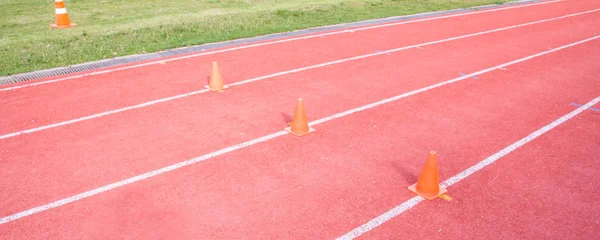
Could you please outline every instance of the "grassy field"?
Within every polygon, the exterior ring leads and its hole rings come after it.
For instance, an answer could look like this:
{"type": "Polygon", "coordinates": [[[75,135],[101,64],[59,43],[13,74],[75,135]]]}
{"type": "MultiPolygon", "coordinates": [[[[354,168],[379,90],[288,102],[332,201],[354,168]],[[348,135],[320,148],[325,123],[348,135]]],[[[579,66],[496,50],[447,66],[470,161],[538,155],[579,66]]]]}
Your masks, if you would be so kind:
{"type": "Polygon", "coordinates": [[[502,0],[169,0],[64,0],[72,22],[79,24],[75,28],[59,30],[49,28],[49,24],[54,23],[54,8],[52,0],[0,0],[0,76],[81,63],[96,60],[132,54],[152,52],[173,48],[221,41],[333,24],[385,17],[506,2],[502,0]]]}

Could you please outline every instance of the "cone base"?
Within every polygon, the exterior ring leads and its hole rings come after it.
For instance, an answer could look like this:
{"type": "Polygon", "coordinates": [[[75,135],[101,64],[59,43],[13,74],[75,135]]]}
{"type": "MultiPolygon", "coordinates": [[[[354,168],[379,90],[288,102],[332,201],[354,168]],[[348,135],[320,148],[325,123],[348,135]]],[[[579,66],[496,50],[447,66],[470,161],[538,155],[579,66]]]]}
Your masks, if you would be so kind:
{"type": "Polygon", "coordinates": [[[417,185],[416,183],[408,187],[409,190],[425,198],[425,199],[432,200],[439,197],[439,196],[444,194],[447,193],[447,189],[440,187],[440,190],[437,195],[433,195],[427,194],[429,195],[424,195],[418,192],[417,193],[416,186],[417,185]]]}
{"type": "Polygon", "coordinates": [[[207,89],[213,91],[221,91],[228,88],[230,87],[228,85],[224,85],[223,88],[224,89],[219,89],[215,90],[210,88],[210,85],[205,85],[207,86],[203,86],[207,89]]]}
{"type": "Polygon", "coordinates": [[[69,28],[76,26],[78,25],[74,23],[70,23],[72,24],[64,25],[51,24],[50,27],[58,29],[69,28]]]}
{"type": "Polygon", "coordinates": [[[302,136],[306,135],[315,131],[315,129],[314,129],[310,127],[309,126],[309,131],[305,133],[296,133],[291,131],[291,127],[286,127],[284,130],[289,132],[294,135],[298,136],[302,136]]]}

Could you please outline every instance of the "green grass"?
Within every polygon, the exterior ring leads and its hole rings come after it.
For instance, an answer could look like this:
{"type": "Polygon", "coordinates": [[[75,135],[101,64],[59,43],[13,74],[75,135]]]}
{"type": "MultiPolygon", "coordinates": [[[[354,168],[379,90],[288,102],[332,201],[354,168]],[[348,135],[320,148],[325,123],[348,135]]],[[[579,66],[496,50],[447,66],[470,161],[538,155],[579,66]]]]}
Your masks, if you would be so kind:
{"type": "Polygon", "coordinates": [[[48,28],[54,21],[54,7],[51,0],[0,0],[0,76],[4,76],[36,70],[44,69],[133,54],[153,52],[173,48],[268,34],[333,24],[416,13],[467,7],[504,2],[500,0],[169,0],[65,0],[71,21],[79,25],[75,28],[59,30],[48,28]]]}

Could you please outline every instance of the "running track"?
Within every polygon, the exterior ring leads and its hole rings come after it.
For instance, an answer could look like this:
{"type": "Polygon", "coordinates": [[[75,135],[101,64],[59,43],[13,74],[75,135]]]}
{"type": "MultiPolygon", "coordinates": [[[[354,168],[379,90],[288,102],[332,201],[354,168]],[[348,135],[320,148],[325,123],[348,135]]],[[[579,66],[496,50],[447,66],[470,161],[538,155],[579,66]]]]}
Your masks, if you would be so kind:
{"type": "Polygon", "coordinates": [[[591,0],[574,1],[547,1],[327,33],[189,55],[0,87],[0,197],[0,239],[327,239],[360,237],[370,239],[592,239],[600,229],[600,187],[600,169],[595,164],[600,152],[600,83],[600,2],[591,0]],[[454,200],[423,201],[405,188],[415,182],[429,150],[437,150],[440,163],[440,176],[454,200]],[[301,138],[281,132],[292,115],[297,97],[304,98],[311,124],[317,131],[301,138]],[[221,93],[203,91],[212,61],[218,61],[224,78],[232,87],[221,93]]]}

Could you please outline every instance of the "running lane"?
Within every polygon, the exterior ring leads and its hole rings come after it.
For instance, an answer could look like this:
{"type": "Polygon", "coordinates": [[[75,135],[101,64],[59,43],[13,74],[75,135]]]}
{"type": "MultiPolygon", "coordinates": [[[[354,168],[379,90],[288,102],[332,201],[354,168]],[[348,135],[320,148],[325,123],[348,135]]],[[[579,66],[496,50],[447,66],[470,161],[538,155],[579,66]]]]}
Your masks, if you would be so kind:
{"type": "Polygon", "coordinates": [[[509,26],[581,12],[593,9],[600,8],[600,1],[565,1],[469,15],[352,32],[245,49],[209,55],[183,60],[91,76],[79,79],[9,91],[0,91],[1,106],[0,115],[9,117],[0,118],[0,134],[6,134],[81,117],[118,108],[142,103],[147,101],[203,89],[206,84],[212,61],[218,61],[225,80],[230,83],[303,67],[360,55],[374,53],[378,51],[484,31],[509,26]]]}
{"type": "MultiPolygon", "coordinates": [[[[334,238],[382,213],[413,196],[405,187],[413,183],[429,151],[433,149],[440,153],[441,179],[452,176],[574,109],[570,102],[574,101],[583,103],[599,96],[600,86],[591,84],[599,73],[596,64],[600,59],[600,40],[594,40],[583,44],[478,76],[479,80],[463,81],[315,126],[317,132],[302,138],[288,135],[140,182],[12,222],[0,226],[5,238],[45,239],[52,238],[74,238],[97,239],[115,238],[220,239],[320,239],[334,238]]],[[[464,196],[452,189],[450,193],[460,201],[464,196]]],[[[442,201],[433,201],[434,206],[453,204],[442,201]]],[[[159,147],[166,152],[174,149],[159,147]]]]}
{"type": "MultiPolygon", "coordinates": [[[[449,194],[454,198],[452,202],[435,201],[422,203],[407,212],[366,234],[359,239],[459,239],[466,237],[470,239],[595,239],[600,228],[600,204],[599,195],[600,169],[596,161],[600,153],[598,146],[600,139],[600,112],[587,110],[574,118],[499,160],[492,165],[449,188],[449,194]]],[[[597,77],[600,71],[595,71],[597,77]]]]}
{"type": "Polygon", "coordinates": [[[277,78],[223,93],[200,95],[126,113],[10,139],[0,140],[6,151],[1,153],[3,160],[0,167],[5,170],[1,184],[0,193],[10,195],[1,211],[3,215],[11,214],[52,201],[227,147],[281,130],[293,109],[296,97],[304,97],[309,108],[310,118],[316,119],[460,76],[460,72],[472,72],[534,54],[593,36],[599,20],[597,14],[578,16],[576,21],[566,19],[462,40],[362,60],[277,78]]]}

